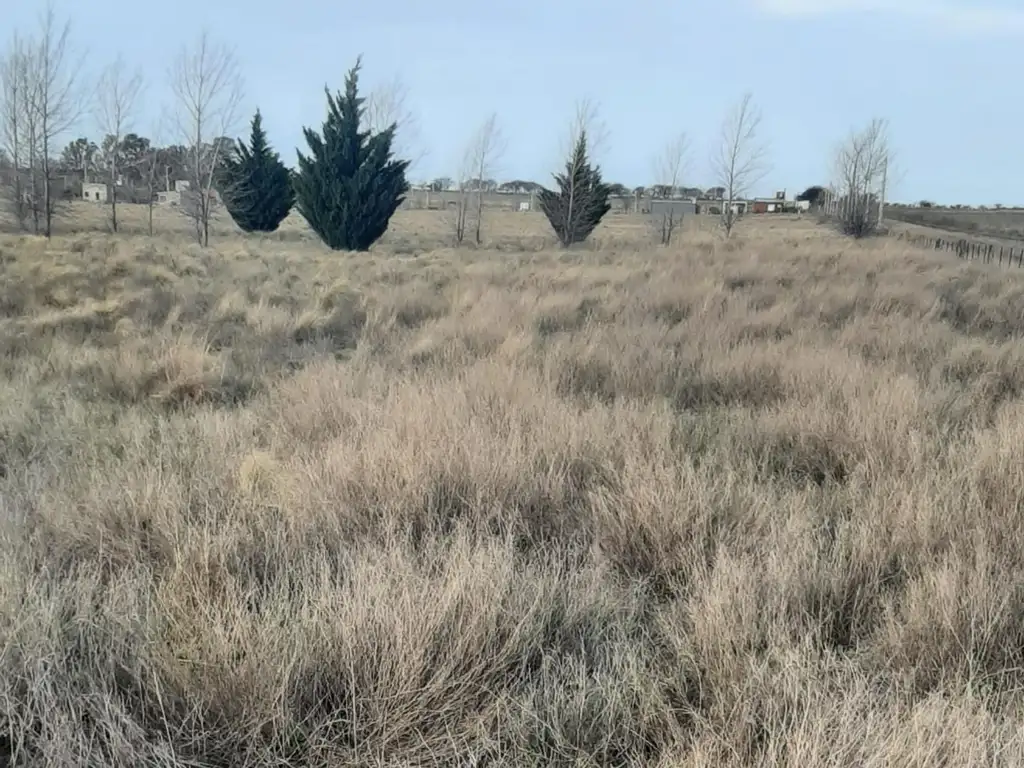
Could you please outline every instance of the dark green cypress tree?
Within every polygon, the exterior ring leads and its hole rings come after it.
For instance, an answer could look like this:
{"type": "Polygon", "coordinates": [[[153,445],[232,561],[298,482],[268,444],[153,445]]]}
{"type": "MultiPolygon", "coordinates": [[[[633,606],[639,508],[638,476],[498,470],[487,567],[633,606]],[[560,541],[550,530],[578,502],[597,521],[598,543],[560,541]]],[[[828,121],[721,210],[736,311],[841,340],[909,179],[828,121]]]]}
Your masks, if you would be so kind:
{"type": "Polygon", "coordinates": [[[231,151],[222,161],[218,173],[218,190],[231,217],[244,232],[274,232],[288,215],[295,202],[295,196],[291,173],[269,145],[262,124],[261,114],[258,109],[252,120],[250,142],[248,146],[239,138],[231,151]]]}
{"type": "Polygon", "coordinates": [[[608,200],[610,192],[609,186],[603,183],[599,167],[590,165],[587,155],[587,138],[584,130],[579,135],[571,158],[566,162],[566,173],[553,175],[560,191],[542,189],[538,194],[538,203],[564,247],[584,241],[593,231],[611,207],[608,200]]]}
{"type": "Polygon", "coordinates": [[[328,113],[320,134],[309,128],[303,128],[309,151],[308,157],[298,152],[298,169],[295,182],[297,208],[310,225],[330,249],[365,251],[385,233],[391,217],[404,200],[409,187],[405,175],[410,162],[393,158],[392,146],[397,124],[375,134],[360,128],[363,99],[358,96],[358,73],[362,63],[359,58],[346,77],[345,92],[333,96],[326,87],[328,113]]]}

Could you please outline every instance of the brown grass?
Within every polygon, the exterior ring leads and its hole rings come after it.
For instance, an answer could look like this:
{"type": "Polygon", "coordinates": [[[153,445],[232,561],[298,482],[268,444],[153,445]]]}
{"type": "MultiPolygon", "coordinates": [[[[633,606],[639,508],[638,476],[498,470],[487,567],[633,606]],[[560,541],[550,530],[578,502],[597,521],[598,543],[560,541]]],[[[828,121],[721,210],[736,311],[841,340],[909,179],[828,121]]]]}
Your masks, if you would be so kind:
{"type": "Polygon", "coordinates": [[[94,235],[0,240],[0,520],[0,765],[31,766],[640,766],[1017,766],[1024,762],[1024,349],[1024,275],[879,243],[851,244],[797,222],[748,225],[731,243],[697,232],[669,251],[642,244],[642,227],[619,219],[599,232],[596,245],[567,253],[545,248],[537,219],[512,213],[495,221],[494,248],[460,252],[431,246],[431,219],[402,213],[387,241],[369,255],[334,255],[296,235],[263,239],[223,236],[206,252],[173,235],[160,240],[94,235]]]}
{"type": "Polygon", "coordinates": [[[1024,236],[1024,209],[1001,209],[975,210],[944,208],[913,208],[901,206],[891,206],[886,209],[888,218],[892,220],[918,226],[931,228],[950,233],[958,233],[986,241],[1005,242],[1020,246],[1024,236]]]}

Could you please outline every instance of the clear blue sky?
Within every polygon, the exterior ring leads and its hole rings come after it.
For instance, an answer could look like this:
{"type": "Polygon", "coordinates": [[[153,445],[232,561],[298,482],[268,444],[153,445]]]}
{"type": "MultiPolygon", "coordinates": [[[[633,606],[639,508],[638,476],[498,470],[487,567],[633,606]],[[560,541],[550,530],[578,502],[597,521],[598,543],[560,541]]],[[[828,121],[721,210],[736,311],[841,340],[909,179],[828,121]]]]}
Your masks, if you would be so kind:
{"type": "MultiPolygon", "coordinates": [[[[827,178],[833,146],[852,128],[876,116],[887,118],[901,170],[892,199],[987,204],[1024,204],[1024,90],[1018,74],[1024,57],[1024,0],[550,0],[546,2],[459,0],[290,0],[181,0],[153,7],[111,0],[57,0],[58,14],[71,19],[77,46],[89,53],[89,71],[120,54],[141,66],[147,79],[146,102],[136,129],[145,136],[168,96],[167,69],[174,56],[205,25],[214,37],[234,47],[246,78],[247,94],[237,135],[244,134],[249,115],[259,105],[271,139],[286,161],[293,164],[303,125],[321,126],[324,84],[340,89],[344,74],[361,52],[365,88],[400,76],[419,124],[417,142],[427,152],[411,173],[415,181],[453,173],[468,136],[492,111],[497,113],[509,145],[498,177],[549,181],[575,100],[585,96],[597,101],[611,135],[601,158],[606,179],[631,185],[650,183],[652,156],[677,132],[687,130],[692,140],[690,184],[712,186],[708,157],[725,112],[749,89],[764,113],[762,132],[771,149],[772,170],[754,192],[787,188],[791,195],[827,178]]],[[[44,0],[7,0],[4,27],[33,32],[44,0]]],[[[78,133],[97,133],[86,119],[78,133]]]]}

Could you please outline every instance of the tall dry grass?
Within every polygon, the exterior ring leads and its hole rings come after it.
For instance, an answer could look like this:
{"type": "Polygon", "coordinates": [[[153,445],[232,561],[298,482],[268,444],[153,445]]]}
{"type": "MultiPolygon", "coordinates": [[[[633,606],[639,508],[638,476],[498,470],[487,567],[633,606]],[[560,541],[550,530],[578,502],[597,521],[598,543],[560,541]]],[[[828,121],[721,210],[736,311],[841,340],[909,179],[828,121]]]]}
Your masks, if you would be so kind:
{"type": "Polygon", "coordinates": [[[796,224],[747,232],[729,243],[698,233],[670,251],[629,243],[629,228],[599,234],[599,247],[565,253],[512,241],[485,251],[412,250],[401,223],[390,244],[366,255],[334,255],[301,240],[225,237],[208,252],[180,240],[83,235],[54,240],[0,239],[0,502],[4,553],[0,575],[0,764],[16,766],[502,766],[1016,766],[1024,763],[1024,347],[1023,276],[885,244],[852,245],[796,224]]]}

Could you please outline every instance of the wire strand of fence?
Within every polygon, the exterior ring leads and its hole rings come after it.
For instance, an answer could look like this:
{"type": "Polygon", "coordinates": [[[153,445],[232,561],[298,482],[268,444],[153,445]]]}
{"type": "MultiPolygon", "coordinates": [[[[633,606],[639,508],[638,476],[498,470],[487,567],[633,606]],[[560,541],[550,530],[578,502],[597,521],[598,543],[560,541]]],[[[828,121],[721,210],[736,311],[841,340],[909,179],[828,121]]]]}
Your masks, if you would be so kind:
{"type": "Polygon", "coordinates": [[[1024,267],[1024,247],[1018,248],[962,238],[954,239],[900,231],[892,234],[897,240],[907,242],[916,246],[929,249],[955,253],[958,258],[971,261],[980,261],[987,264],[994,263],[1000,265],[1024,267]]]}

